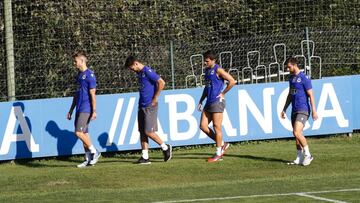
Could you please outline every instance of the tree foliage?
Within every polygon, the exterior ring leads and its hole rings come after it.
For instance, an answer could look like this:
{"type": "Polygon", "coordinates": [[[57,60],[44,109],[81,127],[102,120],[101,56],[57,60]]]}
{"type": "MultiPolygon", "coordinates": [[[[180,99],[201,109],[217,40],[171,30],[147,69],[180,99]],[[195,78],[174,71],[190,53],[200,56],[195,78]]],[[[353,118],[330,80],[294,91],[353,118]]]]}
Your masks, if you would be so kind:
{"type": "MultiPolygon", "coordinates": [[[[126,1],[118,0],[99,1],[95,0],[71,0],[65,1],[43,0],[13,0],[13,15],[16,67],[16,90],[19,99],[70,96],[76,87],[73,81],[75,71],[72,65],[71,55],[76,50],[83,49],[89,53],[91,65],[97,75],[100,93],[112,93],[136,90],[136,83],[134,77],[123,69],[122,65],[125,58],[129,53],[137,53],[157,70],[168,82],[171,78],[169,45],[170,41],[175,42],[176,82],[178,88],[183,87],[183,79],[189,68],[189,56],[194,53],[201,53],[207,48],[213,48],[219,51],[234,50],[236,63],[243,65],[246,61],[241,53],[253,49],[260,49],[265,53],[272,49],[272,44],[279,42],[288,42],[290,47],[297,46],[303,35],[304,27],[310,28],[310,37],[315,39],[325,62],[336,64],[351,64],[345,67],[334,66],[324,70],[327,76],[359,73],[359,40],[360,12],[358,0],[333,0],[329,1],[295,0],[277,1],[259,0],[242,0],[238,1],[220,0],[130,0],[126,1]],[[296,40],[297,45],[292,45],[296,40]]],[[[5,63],[4,20],[1,14],[0,19],[0,73],[1,91],[4,87],[6,67],[5,63]]],[[[262,62],[269,63],[273,58],[265,54],[262,62]]],[[[3,6],[0,1],[0,12],[3,6]]]]}

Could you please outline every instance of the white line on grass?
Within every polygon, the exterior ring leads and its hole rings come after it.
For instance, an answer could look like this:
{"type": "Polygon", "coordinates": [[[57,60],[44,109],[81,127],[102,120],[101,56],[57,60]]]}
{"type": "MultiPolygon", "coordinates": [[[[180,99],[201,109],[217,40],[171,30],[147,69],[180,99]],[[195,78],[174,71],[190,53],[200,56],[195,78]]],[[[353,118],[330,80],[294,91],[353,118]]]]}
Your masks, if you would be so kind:
{"type": "Polygon", "coordinates": [[[343,189],[337,190],[317,191],[307,192],[287,193],[281,193],[269,194],[255,195],[241,196],[221,197],[208,198],[196,199],[173,200],[165,201],[153,202],[156,203],[170,203],[189,202],[207,201],[222,200],[238,199],[245,198],[268,197],[282,196],[286,196],[295,195],[307,197],[331,202],[340,203],[346,203],[342,201],[341,201],[324,198],[314,196],[308,194],[317,194],[326,193],[339,192],[343,192],[360,191],[360,188],[355,188],[351,189],[343,189]]]}
{"type": "Polygon", "coordinates": [[[347,203],[344,201],[340,201],[326,198],[318,197],[316,196],[303,193],[297,193],[296,195],[300,196],[307,197],[314,199],[326,201],[330,202],[339,203],[347,203]]]}

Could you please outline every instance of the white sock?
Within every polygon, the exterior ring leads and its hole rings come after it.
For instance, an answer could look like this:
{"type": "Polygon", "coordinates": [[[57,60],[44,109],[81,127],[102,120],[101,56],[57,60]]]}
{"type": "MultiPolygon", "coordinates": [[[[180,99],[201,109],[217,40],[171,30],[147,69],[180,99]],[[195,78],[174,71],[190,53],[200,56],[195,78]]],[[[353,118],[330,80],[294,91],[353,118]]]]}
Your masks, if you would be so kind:
{"type": "Polygon", "coordinates": [[[216,147],[216,155],[221,156],[221,152],[222,153],[221,147],[216,147]]]}
{"type": "Polygon", "coordinates": [[[148,150],[142,150],[142,157],[145,159],[149,159],[149,157],[148,150]]]}
{"type": "Polygon", "coordinates": [[[222,139],[222,143],[221,146],[224,146],[224,141],[222,139]]]}
{"type": "Polygon", "coordinates": [[[92,153],[96,153],[96,149],[92,144],[89,148],[90,152],[92,153]]]}
{"type": "Polygon", "coordinates": [[[311,156],[308,145],[303,148],[304,150],[304,155],[307,156],[311,156]]]}
{"type": "Polygon", "coordinates": [[[165,151],[168,150],[168,147],[164,142],[160,145],[162,149],[163,150],[165,151]]]}

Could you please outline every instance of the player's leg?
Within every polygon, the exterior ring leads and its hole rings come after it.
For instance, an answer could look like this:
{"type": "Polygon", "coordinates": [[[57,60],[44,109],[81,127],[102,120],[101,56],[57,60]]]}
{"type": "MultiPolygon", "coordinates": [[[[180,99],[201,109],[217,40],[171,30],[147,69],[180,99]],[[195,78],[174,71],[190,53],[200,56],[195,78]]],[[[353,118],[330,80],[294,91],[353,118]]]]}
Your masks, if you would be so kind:
{"type": "Polygon", "coordinates": [[[294,124],[293,133],[294,137],[295,137],[302,147],[306,146],[307,144],[306,138],[303,136],[302,132],[303,128],[303,124],[300,122],[296,121],[294,124]]]}
{"type": "Polygon", "coordinates": [[[146,134],[142,131],[141,133],[140,131],[140,138],[142,151],[141,152],[141,156],[138,160],[137,163],[140,164],[151,164],[149,157],[149,153],[148,148],[149,150],[148,138],[146,134]]]}
{"type": "Polygon", "coordinates": [[[158,129],[157,121],[157,117],[158,107],[156,106],[149,106],[151,107],[146,107],[144,113],[144,128],[146,136],[147,136],[155,142],[162,148],[164,156],[164,162],[169,161],[172,157],[172,146],[169,144],[167,144],[161,139],[159,135],[155,133],[158,129]]]}
{"type": "Polygon", "coordinates": [[[297,165],[302,164],[304,156],[303,154],[303,150],[301,145],[299,139],[295,138],[296,140],[296,146],[297,154],[296,159],[293,160],[293,161],[286,163],[289,165],[297,165]]]}
{"type": "Polygon", "coordinates": [[[148,142],[148,136],[143,132],[140,133],[141,148],[144,150],[148,150],[149,147],[147,146],[149,145],[148,142]]]}
{"type": "Polygon", "coordinates": [[[92,145],[91,140],[88,134],[88,125],[90,117],[90,114],[88,113],[78,113],[77,115],[76,113],[75,124],[75,135],[82,141],[86,154],[86,151],[91,151],[89,152],[93,155],[92,156],[90,160],[87,160],[78,166],[83,167],[88,165],[92,163],[93,164],[95,164],[100,156],[100,153],[96,150],[94,146],[92,145]],[[86,163],[85,163],[86,161],[88,162],[86,163]]]}
{"type": "MultiPolygon", "coordinates": [[[[91,144],[90,147],[89,146],[88,151],[90,151],[90,165],[95,165],[98,161],[101,155],[100,151],[98,150],[91,144]]],[[[91,143],[91,139],[89,133],[89,124],[91,119],[90,118],[90,113],[89,116],[87,118],[85,126],[83,131],[85,135],[90,142],[91,143]]]]}
{"type": "Polygon", "coordinates": [[[90,140],[88,138],[85,134],[84,132],[86,129],[86,125],[87,125],[85,120],[87,115],[82,113],[77,113],[75,117],[75,123],[74,121],[75,130],[75,134],[82,142],[84,147],[88,149],[91,144],[90,140]]]}
{"type": "Polygon", "coordinates": [[[90,166],[91,154],[87,147],[86,147],[84,143],[83,142],[83,146],[85,153],[84,157],[84,161],[80,164],[77,165],[78,168],[82,168],[85,167],[90,166]]]}
{"type": "Polygon", "coordinates": [[[303,134],[303,129],[308,118],[308,115],[302,114],[297,114],[296,118],[294,123],[293,134],[296,138],[301,146],[302,150],[303,148],[304,157],[302,161],[302,165],[309,165],[313,159],[313,158],[310,153],[309,147],[306,139],[304,135],[303,134]]]}
{"type": "Polygon", "coordinates": [[[224,143],[223,139],[222,138],[222,129],[223,113],[225,106],[225,102],[223,99],[223,102],[219,102],[209,105],[206,109],[206,111],[210,113],[213,124],[213,127],[215,132],[216,152],[215,156],[208,159],[208,162],[214,162],[220,160],[221,160],[222,156],[225,152],[229,145],[228,143],[224,143]]]}
{"type": "Polygon", "coordinates": [[[217,152],[218,155],[221,156],[221,149],[223,140],[222,137],[222,127],[223,113],[213,113],[213,125],[215,132],[215,133],[217,152]]]}
{"type": "Polygon", "coordinates": [[[142,152],[141,156],[138,160],[137,163],[140,164],[149,164],[151,163],[149,158],[148,147],[148,138],[146,134],[145,133],[145,119],[144,110],[143,108],[139,108],[138,111],[138,128],[140,135],[140,139],[142,152]]]}
{"type": "MultiPolygon", "coordinates": [[[[214,130],[209,127],[209,123],[212,121],[212,113],[204,111],[203,111],[201,116],[200,125],[200,129],[210,138],[216,142],[216,134],[214,130]]],[[[228,148],[229,148],[230,144],[222,140],[221,144],[222,148],[222,156],[228,148]]]]}
{"type": "Polygon", "coordinates": [[[216,138],[215,133],[210,127],[209,129],[209,124],[212,120],[212,115],[211,113],[204,110],[201,115],[200,125],[200,129],[210,138],[216,142],[216,138]]]}
{"type": "Polygon", "coordinates": [[[146,136],[153,140],[156,143],[162,148],[163,153],[165,162],[170,160],[172,157],[172,146],[169,144],[165,144],[167,143],[163,142],[159,135],[154,132],[150,131],[147,131],[146,134],[146,136]]]}
{"type": "MultiPolygon", "coordinates": [[[[223,113],[225,109],[226,105],[225,99],[221,99],[219,103],[216,103],[214,111],[218,113],[221,113],[221,123],[220,121],[219,126],[220,124],[219,129],[221,133],[222,125],[223,117],[223,113]]],[[[228,148],[229,148],[230,144],[226,142],[225,143],[223,139],[221,135],[221,156],[223,156],[228,148]]]]}
{"type": "Polygon", "coordinates": [[[294,164],[301,164],[303,161],[304,156],[303,151],[303,149],[299,139],[297,137],[296,139],[296,143],[297,155],[296,159],[292,162],[294,162],[294,164]]]}
{"type": "Polygon", "coordinates": [[[222,127],[223,113],[219,113],[219,112],[217,113],[213,113],[213,124],[215,132],[216,140],[216,156],[211,159],[211,160],[209,159],[210,162],[215,160],[219,157],[222,157],[225,153],[225,151],[229,148],[230,144],[226,142],[223,141],[222,134],[222,127]]]}
{"type": "MultiPolygon", "coordinates": [[[[91,160],[91,153],[89,149],[84,145],[86,144],[83,144],[83,146],[85,153],[85,160],[88,160],[86,161],[91,160]]],[[[88,134],[85,135],[90,136],[88,134]]]]}
{"type": "Polygon", "coordinates": [[[299,139],[295,136],[294,132],[296,119],[297,115],[297,113],[292,113],[291,116],[291,121],[293,130],[293,134],[295,138],[296,142],[296,146],[297,154],[296,159],[292,161],[287,163],[289,165],[298,165],[302,163],[303,159],[303,150],[299,139]]]}
{"type": "MultiPolygon", "coordinates": [[[[92,145],[91,145],[87,151],[86,149],[85,152],[89,151],[87,152],[91,155],[89,156],[90,158],[90,165],[95,165],[98,161],[101,156],[101,152],[98,150],[92,145]]],[[[91,139],[89,133],[84,134],[87,136],[90,141],[91,141],[91,139]]]]}
{"type": "Polygon", "coordinates": [[[85,148],[89,149],[92,144],[90,140],[86,135],[85,133],[80,131],[76,131],[75,133],[78,138],[82,141],[84,146],[85,146],[85,148]]]}
{"type": "Polygon", "coordinates": [[[212,113],[214,132],[215,130],[215,132],[216,152],[214,156],[207,159],[209,160],[206,161],[210,162],[214,162],[222,160],[222,132],[221,128],[222,124],[222,114],[224,113],[212,113]]]}

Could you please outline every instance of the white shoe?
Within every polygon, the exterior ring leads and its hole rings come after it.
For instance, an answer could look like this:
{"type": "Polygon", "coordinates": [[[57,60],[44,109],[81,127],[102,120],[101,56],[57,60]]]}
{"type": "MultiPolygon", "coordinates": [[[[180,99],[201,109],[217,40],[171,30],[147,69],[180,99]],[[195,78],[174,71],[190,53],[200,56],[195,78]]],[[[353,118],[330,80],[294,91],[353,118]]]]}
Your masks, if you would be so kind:
{"type": "Polygon", "coordinates": [[[296,159],[292,161],[287,163],[287,165],[298,165],[302,164],[303,160],[303,158],[299,157],[296,158],[296,159]]]}
{"type": "Polygon", "coordinates": [[[304,161],[303,159],[302,165],[305,166],[310,165],[311,161],[312,163],[313,157],[314,156],[309,155],[311,156],[304,156],[304,161]]]}
{"type": "Polygon", "coordinates": [[[88,163],[91,165],[95,165],[98,161],[99,157],[100,159],[101,153],[100,152],[96,150],[96,153],[92,154],[92,158],[90,162],[88,163]]]}
{"type": "Polygon", "coordinates": [[[82,163],[76,166],[79,168],[83,168],[86,167],[91,166],[88,160],[87,160],[82,163]]]}

